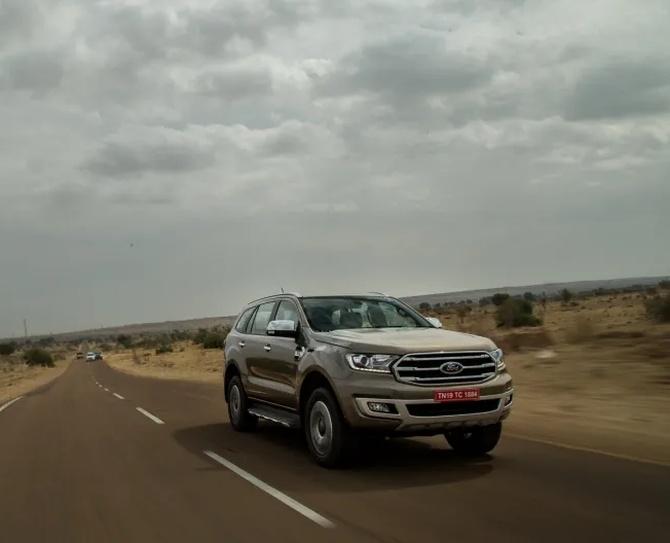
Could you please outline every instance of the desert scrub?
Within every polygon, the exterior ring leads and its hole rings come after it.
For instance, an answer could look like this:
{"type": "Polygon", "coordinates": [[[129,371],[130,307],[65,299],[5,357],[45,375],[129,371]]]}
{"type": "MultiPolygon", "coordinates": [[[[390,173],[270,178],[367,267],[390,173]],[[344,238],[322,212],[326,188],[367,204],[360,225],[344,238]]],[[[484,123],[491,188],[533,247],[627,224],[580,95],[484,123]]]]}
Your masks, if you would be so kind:
{"type": "Polygon", "coordinates": [[[650,318],[659,322],[670,322],[670,293],[664,296],[660,296],[650,299],[645,302],[645,306],[647,314],[650,318]]]}
{"type": "Polygon", "coordinates": [[[533,315],[533,304],[529,300],[514,298],[508,298],[496,309],[496,322],[499,327],[537,326],[541,324],[541,320],[533,315]]]}
{"type": "Polygon", "coordinates": [[[54,367],[54,363],[52,355],[47,351],[43,349],[37,348],[32,348],[25,351],[23,357],[27,365],[33,366],[54,367]]]}

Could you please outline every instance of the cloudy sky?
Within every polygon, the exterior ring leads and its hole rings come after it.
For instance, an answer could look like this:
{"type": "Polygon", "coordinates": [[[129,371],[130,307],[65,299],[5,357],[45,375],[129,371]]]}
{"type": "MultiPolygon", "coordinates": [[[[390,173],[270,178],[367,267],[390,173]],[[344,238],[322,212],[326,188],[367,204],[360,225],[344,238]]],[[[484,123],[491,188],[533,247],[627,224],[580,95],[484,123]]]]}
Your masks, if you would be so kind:
{"type": "Polygon", "coordinates": [[[670,271],[670,5],[667,0],[425,0],[246,0],[242,1],[0,0],[0,335],[20,334],[25,316],[33,333],[44,333],[107,325],[235,313],[246,300],[285,289],[315,292],[382,290],[399,295],[547,281],[666,274],[670,271]]]}

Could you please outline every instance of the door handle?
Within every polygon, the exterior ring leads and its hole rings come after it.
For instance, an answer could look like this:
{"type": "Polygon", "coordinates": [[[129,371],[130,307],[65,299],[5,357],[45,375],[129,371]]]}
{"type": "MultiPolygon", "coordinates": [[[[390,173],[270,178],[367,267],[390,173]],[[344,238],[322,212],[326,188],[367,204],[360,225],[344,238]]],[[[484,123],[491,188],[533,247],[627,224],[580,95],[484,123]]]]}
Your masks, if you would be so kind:
{"type": "Polygon", "coordinates": [[[271,351],[271,346],[268,344],[267,343],[264,347],[264,350],[267,352],[271,351]]]}
{"type": "Polygon", "coordinates": [[[244,341],[240,341],[239,343],[238,341],[238,345],[240,348],[244,348],[246,344],[244,341]]]}

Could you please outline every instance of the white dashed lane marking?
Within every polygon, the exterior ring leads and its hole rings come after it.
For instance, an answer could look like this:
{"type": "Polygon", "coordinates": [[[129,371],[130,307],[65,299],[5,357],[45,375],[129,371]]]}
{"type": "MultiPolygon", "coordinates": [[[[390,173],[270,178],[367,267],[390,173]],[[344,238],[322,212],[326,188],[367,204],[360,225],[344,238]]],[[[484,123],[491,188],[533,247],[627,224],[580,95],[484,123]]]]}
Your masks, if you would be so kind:
{"type": "Polygon", "coordinates": [[[140,407],[136,407],[137,412],[138,411],[151,420],[157,424],[164,424],[164,422],[160,419],[151,413],[147,411],[140,407]]]}

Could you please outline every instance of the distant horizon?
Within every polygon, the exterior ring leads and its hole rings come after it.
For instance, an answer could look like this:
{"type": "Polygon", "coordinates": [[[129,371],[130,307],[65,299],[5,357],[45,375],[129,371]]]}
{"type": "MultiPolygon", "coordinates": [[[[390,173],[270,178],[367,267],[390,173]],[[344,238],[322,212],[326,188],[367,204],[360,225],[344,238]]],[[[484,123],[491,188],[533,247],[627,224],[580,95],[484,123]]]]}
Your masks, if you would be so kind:
{"type": "MultiPolygon", "coordinates": [[[[566,285],[584,283],[590,283],[624,281],[638,281],[657,282],[663,280],[670,279],[670,275],[649,275],[587,279],[582,279],[566,281],[554,281],[498,286],[442,291],[429,293],[402,295],[395,296],[392,292],[387,294],[405,300],[410,299],[416,301],[416,299],[440,296],[455,295],[494,290],[503,291],[507,289],[528,289],[556,285],[566,285]]],[[[112,329],[137,326],[144,326],[214,319],[224,319],[236,317],[237,313],[177,318],[173,319],[150,320],[139,322],[139,321],[70,330],[37,333],[28,335],[28,339],[55,336],[101,331],[112,329]]],[[[23,339],[24,335],[2,336],[1,341],[23,339]]],[[[271,296],[271,293],[260,296],[271,296]]]]}

